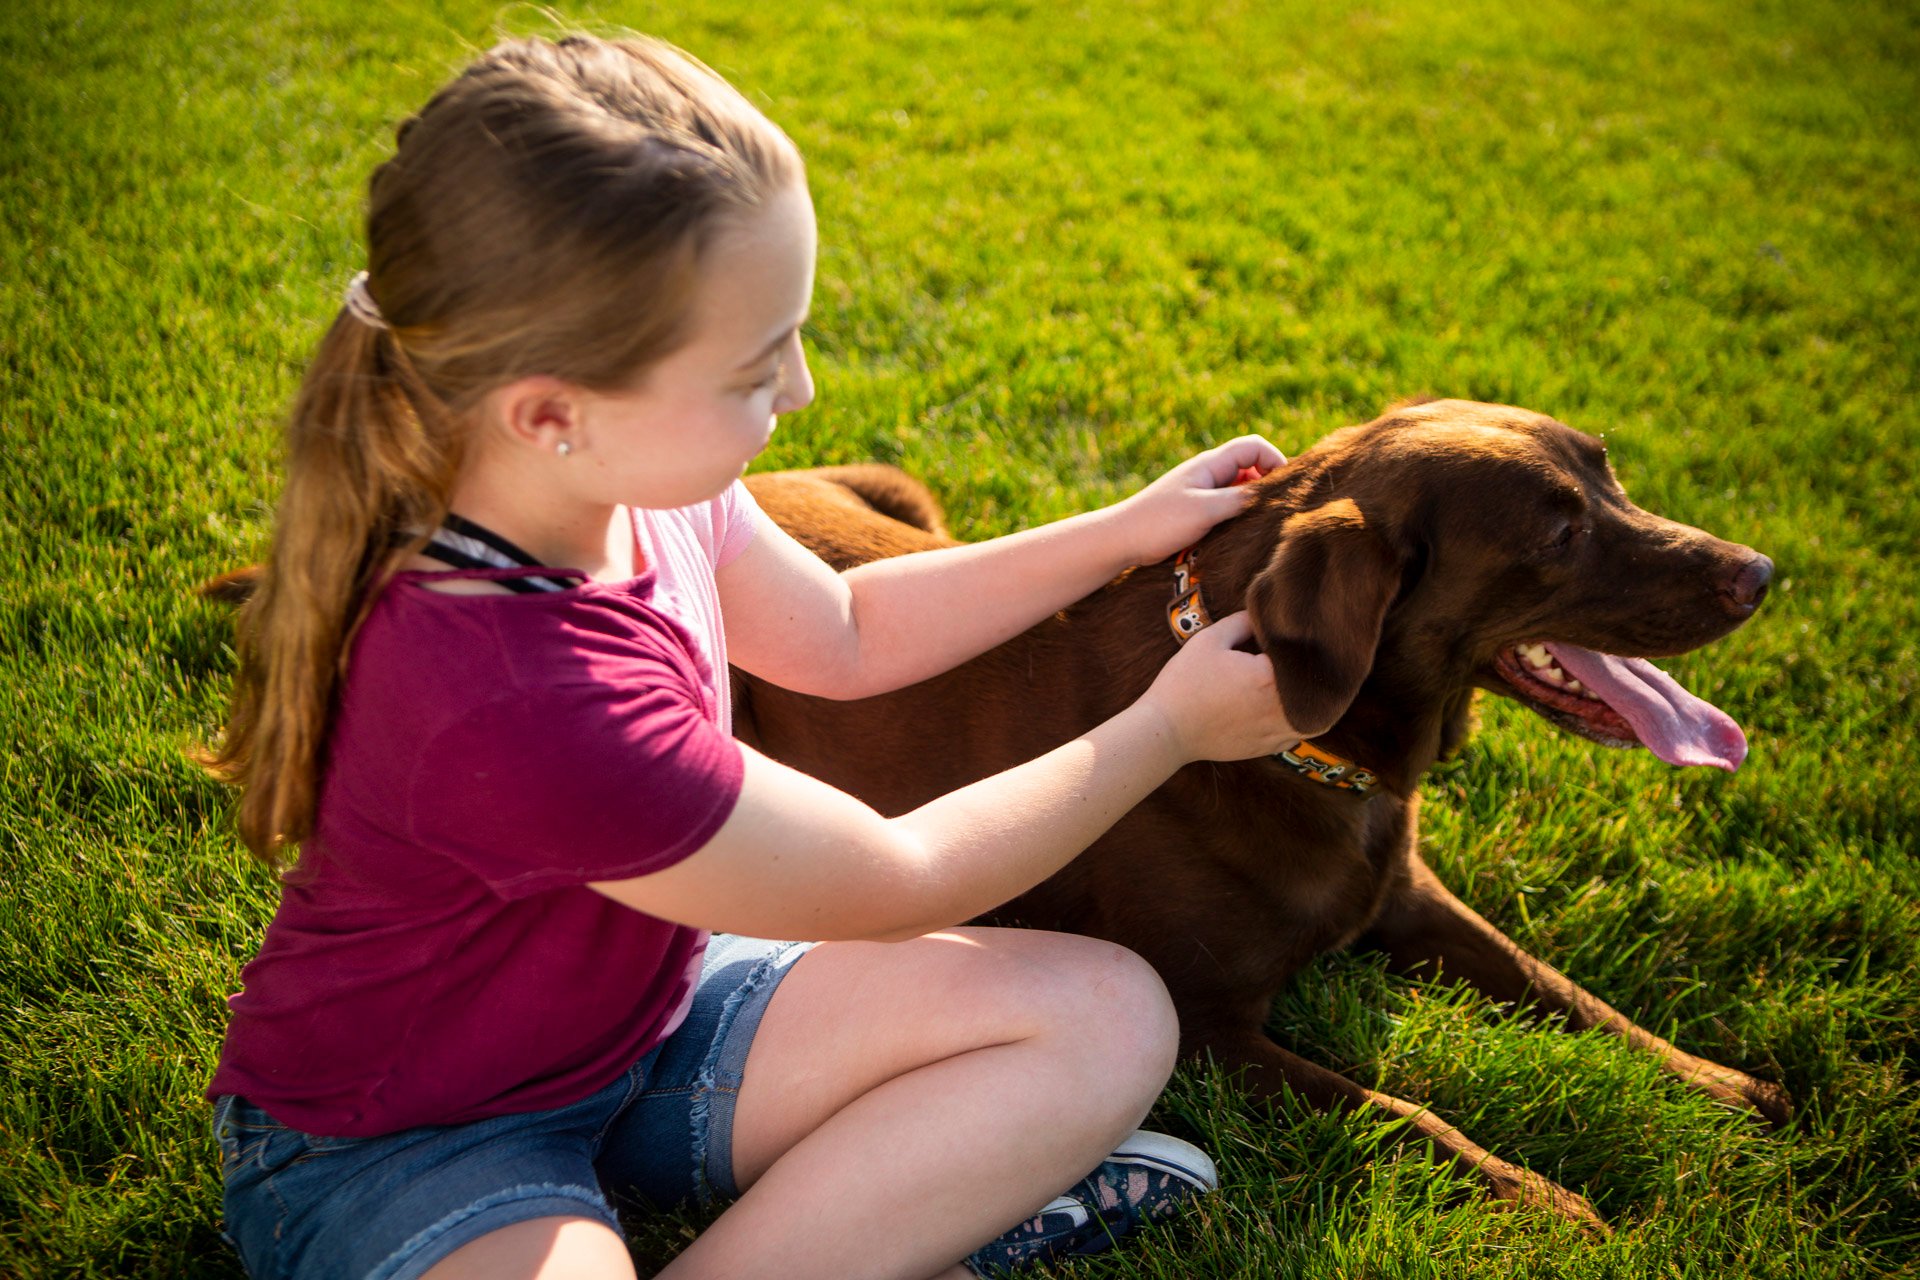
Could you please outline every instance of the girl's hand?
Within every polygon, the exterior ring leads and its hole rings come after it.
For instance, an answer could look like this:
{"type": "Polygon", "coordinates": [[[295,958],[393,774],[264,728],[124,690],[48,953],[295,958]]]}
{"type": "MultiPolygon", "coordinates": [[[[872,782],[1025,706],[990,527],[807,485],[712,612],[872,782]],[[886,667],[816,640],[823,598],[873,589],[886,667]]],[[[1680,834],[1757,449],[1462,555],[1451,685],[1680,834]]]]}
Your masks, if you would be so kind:
{"type": "Polygon", "coordinates": [[[1140,701],[1158,711],[1168,721],[1186,759],[1228,761],[1256,758],[1296,745],[1303,737],[1290,723],[1278,697],[1271,663],[1264,656],[1235,648],[1253,637],[1248,613],[1241,611],[1222,619],[1193,637],[1165,666],[1140,701]]]}
{"type": "Polygon", "coordinates": [[[1219,521],[1238,514],[1248,502],[1249,491],[1236,487],[1285,464],[1286,457],[1261,436],[1247,435],[1208,450],[1174,468],[1136,494],[1113,507],[1133,565],[1156,563],[1195,543],[1219,521]]]}

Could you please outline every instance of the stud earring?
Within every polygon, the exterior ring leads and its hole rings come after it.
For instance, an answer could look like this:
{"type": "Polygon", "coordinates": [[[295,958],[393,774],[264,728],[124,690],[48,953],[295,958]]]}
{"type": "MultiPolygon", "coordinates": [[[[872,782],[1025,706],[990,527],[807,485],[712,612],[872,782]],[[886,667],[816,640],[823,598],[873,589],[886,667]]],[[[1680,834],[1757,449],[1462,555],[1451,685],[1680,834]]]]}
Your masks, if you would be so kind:
{"type": "Polygon", "coordinates": [[[562,457],[569,456],[573,450],[572,442],[563,439],[556,444],[556,452],[562,457]]]}

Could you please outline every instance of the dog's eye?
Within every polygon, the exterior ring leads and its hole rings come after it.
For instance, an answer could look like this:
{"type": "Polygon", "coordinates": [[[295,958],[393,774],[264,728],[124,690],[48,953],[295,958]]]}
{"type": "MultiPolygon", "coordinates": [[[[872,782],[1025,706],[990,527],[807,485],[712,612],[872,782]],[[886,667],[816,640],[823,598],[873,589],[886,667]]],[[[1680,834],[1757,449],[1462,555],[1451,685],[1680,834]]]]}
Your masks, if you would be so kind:
{"type": "Polygon", "coordinates": [[[1554,551],[1563,550],[1570,546],[1580,530],[1576,522],[1569,520],[1562,525],[1558,533],[1548,544],[1548,549],[1554,551]]]}

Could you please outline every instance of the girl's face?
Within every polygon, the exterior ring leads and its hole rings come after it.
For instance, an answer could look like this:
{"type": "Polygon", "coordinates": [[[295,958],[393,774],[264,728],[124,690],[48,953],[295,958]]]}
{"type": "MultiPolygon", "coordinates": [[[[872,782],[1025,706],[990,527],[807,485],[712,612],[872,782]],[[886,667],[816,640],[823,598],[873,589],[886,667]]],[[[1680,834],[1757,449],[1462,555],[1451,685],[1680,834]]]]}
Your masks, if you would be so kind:
{"type": "Polygon", "coordinates": [[[634,391],[586,397],[570,463],[584,497],[656,509],[687,505],[715,497],[738,477],[769,440],[777,415],[806,407],[814,393],[799,334],[811,298],[816,242],[814,214],[805,188],[796,184],[741,221],[719,233],[707,250],[692,314],[690,340],[648,370],[634,391]]]}

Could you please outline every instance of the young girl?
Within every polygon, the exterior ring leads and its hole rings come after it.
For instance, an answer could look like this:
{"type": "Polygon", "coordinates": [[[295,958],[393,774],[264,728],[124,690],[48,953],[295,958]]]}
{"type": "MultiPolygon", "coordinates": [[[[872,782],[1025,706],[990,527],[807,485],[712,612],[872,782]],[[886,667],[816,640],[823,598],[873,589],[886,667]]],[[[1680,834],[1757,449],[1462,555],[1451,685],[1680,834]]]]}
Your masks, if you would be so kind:
{"type": "Polygon", "coordinates": [[[1243,505],[1234,477],[1284,460],[1253,437],[1202,454],[1118,506],[992,542],[885,561],[837,577],[757,512],[738,479],[782,415],[813,396],[799,334],[812,286],[815,229],[798,154],[785,136],[707,69],[653,41],[572,39],[502,44],[408,119],[370,187],[369,257],[300,388],[271,562],[246,616],[230,727],[214,767],[241,786],[241,835],[272,866],[300,847],[260,955],[248,967],[213,1084],[230,1235],[255,1276],[631,1276],[611,1199],[736,1201],[666,1269],[671,1276],[964,1277],[1095,1248],[1213,1182],[1205,1156],[1175,1139],[1133,1132],[1172,1070],[1177,1028],[1163,987],[1137,956],[1085,937],[954,926],[1040,882],[1186,762],[1254,757],[1294,742],[1264,659],[1234,649],[1250,629],[1229,618],[1181,650],[1138,704],[1049,754],[891,820],[729,738],[727,663],[804,692],[853,699],[920,681],[1009,638],[1135,564],[1161,560],[1243,505]]]}

